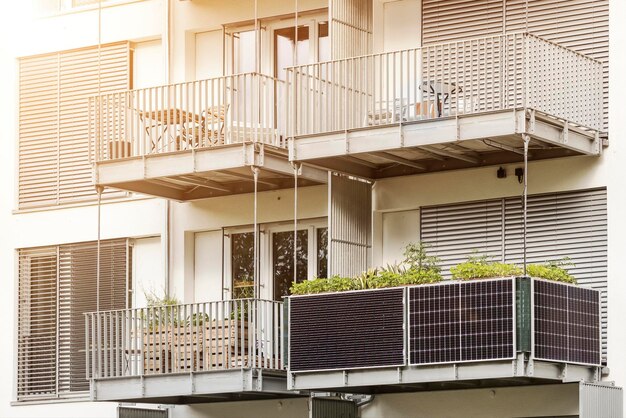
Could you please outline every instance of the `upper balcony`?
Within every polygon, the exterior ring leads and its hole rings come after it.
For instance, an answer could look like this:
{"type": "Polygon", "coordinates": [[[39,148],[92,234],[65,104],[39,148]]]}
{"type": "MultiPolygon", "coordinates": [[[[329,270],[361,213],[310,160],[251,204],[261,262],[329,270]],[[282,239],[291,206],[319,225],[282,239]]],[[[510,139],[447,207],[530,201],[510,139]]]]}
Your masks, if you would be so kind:
{"type": "Polygon", "coordinates": [[[419,48],[292,67],[288,71],[290,160],[369,178],[375,178],[520,161],[525,135],[530,139],[529,160],[574,155],[600,155],[602,146],[600,137],[603,114],[602,63],[576,52],[528,33],[515,33],[426,46],[419,48]]]}
{"type": "MultiPolygon", "coordinates": [[[[258,168],[258,190],[269,190],[293,186],[293,168],[288,161],[285,145],[283,83],[271,77],[256,73],[246,73],[197,81],[118,92],[91,98],[89,105],[89,135],[95,161],[94,181],[98,185],[183,201],[225,195],[254,191],[254,168],[258,168]]],[[[311,168],[303,168],[298,183],[304,186],[326,182],[327,173],[311,168]]]]}

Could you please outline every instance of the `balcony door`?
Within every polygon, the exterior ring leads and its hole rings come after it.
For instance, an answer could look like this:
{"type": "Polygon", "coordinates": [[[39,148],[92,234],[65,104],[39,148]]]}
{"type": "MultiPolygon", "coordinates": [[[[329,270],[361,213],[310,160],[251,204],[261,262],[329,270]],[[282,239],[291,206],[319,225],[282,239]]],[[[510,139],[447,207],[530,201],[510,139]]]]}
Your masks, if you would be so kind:
{"type": "Polygon", "coordinates": [[[293,225],[286,224],[269,227],[266,234],[267,251],[265,259],[267,263],[265,271],[271,287],[273,300],[281,300],[285,296],[290,295],[290,288],[294,282],[300,282],[318,277],[327,277],[327,264],[328,246],[326,222],[319,221],[315,222],[305,221],[299,224],[295,246],[293,225]],[[296,260],[295,266],[296,272],[294,277],[294,255],[296,260]]]}

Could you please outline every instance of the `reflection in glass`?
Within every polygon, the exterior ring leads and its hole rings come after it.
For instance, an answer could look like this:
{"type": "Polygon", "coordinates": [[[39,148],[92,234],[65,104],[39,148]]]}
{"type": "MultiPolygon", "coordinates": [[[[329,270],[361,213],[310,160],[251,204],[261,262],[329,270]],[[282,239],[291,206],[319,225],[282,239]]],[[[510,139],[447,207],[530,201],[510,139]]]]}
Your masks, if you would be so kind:
{"type": "MultiPolygon", "coordinates": [[[[293,269],[294,249],[294,236],[293,231],[286,231],[272,233],[272,268],[274,280],[274,299],[281,300],[283,296],[289,295],[289,291],[294,279],[293,269]]],[[[308,230],[299,230],[297,233],[297,247],[295,251],[297,258],[297,270],[296,281],[300,282],[308,279],[308,230]]]]}
{"type": "Polygon", "coordinates": [[[316,230],[317,238],[317,278],[328,278],[328,228],[319,228],[316,230]]]}
{"type": "Polygon", "coordinates": [[[275,65],[276,77],[281,80],[286,80],[286,74],[285,67],[308,63],[309,59],[309,26],[299,26],[297,36],[297,63],[294,63],[294,54],[296,46],[296,34],[295,27],[282,28],[275,30],[275,65]]]}
{"type": "Polygon", "coordinates": [[[250,298],[254,297],[254,232],[231,234],[231,255],[232,277],[232,295],[233,299],[250,298]]]}
{"type": "Polygon", "coordinates": [[[329,30],[328,22],[321,22],[318,26],[318,61],[320,62],[329,61],[331,58],[330,49],[330,45],[329,30]]]}

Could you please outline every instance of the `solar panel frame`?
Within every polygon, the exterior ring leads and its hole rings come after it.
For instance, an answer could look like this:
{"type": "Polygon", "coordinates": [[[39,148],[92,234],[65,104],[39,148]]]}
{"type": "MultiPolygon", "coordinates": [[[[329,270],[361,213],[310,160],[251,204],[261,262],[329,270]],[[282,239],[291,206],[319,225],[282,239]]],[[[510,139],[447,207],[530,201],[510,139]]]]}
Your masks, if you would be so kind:
{"type": "MultiPolygon", "coordinates": [[[[538,360],[568,364],[573,364],[587,366],[595,366],[600,367],[602,360],[601,312],[602,308],[600,301],[600,292],[594,289],[585,288],[577,285],[533,278],[531,284],[531,300],[532,304],[531,317],[531,358],[538,360]],[[566,323],[564,324],[566,336],[566,346],[558,348],[567,354],[561,358],[557,358],[557,356],[547,356],[542,354],[538,349],[537,337],[539,332],[537,328],[537,309],[542,307],[543,300],[537,300],[537,286],[548,286],[560,287],[561,292],[566,291],[565,301],[569,304],[572,299],[569,292],[589,292],[590,295],[594,295],[594,299],[591,303],[596,305],[596,309],[589,310],[588,308],[586,313],[590,314],[596,319],[595,330],[595,337],[592,339],[597,341],[595,356],[595,361],[591,360],[588,362],[577,360],[573,353],[581,353],[573,347],[570,335],[571,324],[569,319],[570,311],[568,308],[567,312],[566,323]]],[[[588,349],[585,353],[591,353],[588,349]]]]}
{"type": "MultiPolygon", "coordinates": [[[[443,364],[464,363],[470,363],[503,360],[511,360],[516,357],[517,349],[517,334],[516,330],[517,316],[516,285],[516,279],[512,278],[504,278],[484,279],[472,281],[460,282],[447,282],[416,286],[409,287],[407,294],[408,299],[407,326],[407,335],[408,339],[407,356],[408,363],[413,366],[427,366],[443,364]],[[415,361],[415,350],[413,336],[414,329],[412,316],[413,312],[413,289],[416,292],[430,288],[441,290],[447,287],[456,288],[459,300],[467,297],[467,293],[460,293],[464,287],[484,287],[487,283],[502,283],[507,282],[510,286],[510,290],[500,294],[506,294],[508,298],[508,307],[510,316],[506,319],[508,323],[508,333],[510,337],[510,342],[505,345],[510,348],[509,355],[497,356],[487,356],[480,358],[468,358],[467,353],[463,351],[462,343],[459,343],[458,354],[455,358],[443,361],[435,361],[425,362],[415,361]]],[[[458,321],[459,332],[456,336],[461,342],[463,337],[462,327],[463,322],[459,316],[458,321]]],[[[476,295],[482,295],[480,291],[476,291],[476,295]]],[[[472,322],[465,321],[466,325],[472,322]]]]}

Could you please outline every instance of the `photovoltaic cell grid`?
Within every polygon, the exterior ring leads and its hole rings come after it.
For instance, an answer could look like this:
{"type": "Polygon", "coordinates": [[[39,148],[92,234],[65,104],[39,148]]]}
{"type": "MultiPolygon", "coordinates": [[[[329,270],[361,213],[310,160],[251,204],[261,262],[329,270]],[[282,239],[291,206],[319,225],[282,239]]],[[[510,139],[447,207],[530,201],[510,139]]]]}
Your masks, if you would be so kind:
{"type": "Polygon", "coordinates": [[[404,289],[395,288],[375,291],[351,292],[340,294],[295,297],[290,299],[290,352],[289,367],[291,371],[299,371],[349,369],[367,367],[396,366],[404,364],[404,336],[403,327],[404,305],[404,289]]]}
{"type": "Polygon", "coordinates": [[[599,365],[601,360],[600,341],[599,292],[589,289],[557,283],[538,280],[534,280],[534,313],[535,357],[539,359],[560,361],[595,365],[599,365]]]}
{"type": "Polygon", "coordinates": [[[410,364],[425,364],[483,360],[507,359],[514,357],[514,288],[512,279],[481,281],[433,286],[414,287],[409,290],[410,340],[410,364]]]}

